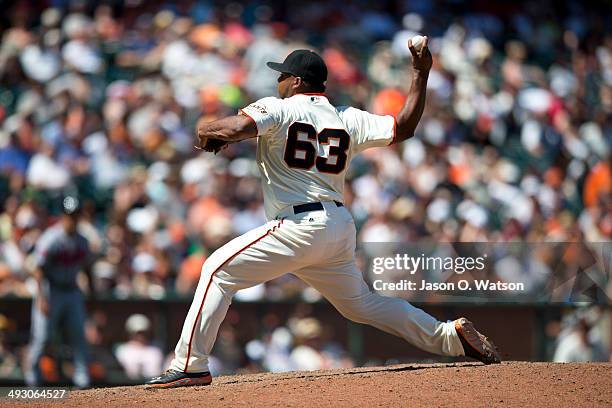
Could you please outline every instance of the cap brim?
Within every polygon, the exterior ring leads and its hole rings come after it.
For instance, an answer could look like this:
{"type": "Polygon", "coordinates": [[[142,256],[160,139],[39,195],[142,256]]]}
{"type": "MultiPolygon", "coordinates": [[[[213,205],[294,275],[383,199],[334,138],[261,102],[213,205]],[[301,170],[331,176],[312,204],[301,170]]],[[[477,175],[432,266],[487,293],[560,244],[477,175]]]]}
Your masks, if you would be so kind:
{"type": "Polygon", "coordinates": [[[282,63],[272,62],[267,62],[266,65],[270,68],[276,71],[284,73],[289,73],[286,69],[286,68],[282,63]]]}

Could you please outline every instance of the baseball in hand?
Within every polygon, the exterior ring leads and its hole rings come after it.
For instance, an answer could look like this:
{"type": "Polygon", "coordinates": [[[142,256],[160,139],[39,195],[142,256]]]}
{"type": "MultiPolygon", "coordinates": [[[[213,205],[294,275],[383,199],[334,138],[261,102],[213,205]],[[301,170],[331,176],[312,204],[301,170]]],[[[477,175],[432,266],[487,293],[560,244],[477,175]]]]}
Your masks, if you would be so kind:
{"type": "Polygon", "coordinates": [[[420,52],[422,49],[425,43],[426,38],[425,36],[417,35],[413,37],[412,37],[411,41],[413,46],[417,52],[420,52]]]}

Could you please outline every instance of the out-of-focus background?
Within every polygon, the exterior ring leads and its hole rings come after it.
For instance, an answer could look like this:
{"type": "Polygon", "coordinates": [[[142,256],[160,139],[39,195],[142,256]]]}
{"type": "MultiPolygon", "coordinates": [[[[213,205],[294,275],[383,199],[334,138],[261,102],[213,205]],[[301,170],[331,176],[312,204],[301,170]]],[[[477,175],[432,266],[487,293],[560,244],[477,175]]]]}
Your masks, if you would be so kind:
{"type": "MultiPolygon", "coordinates": [[[[41,233],[58,219],[64,194],[77,195],[85,208],[79,227],[96,256],[92,271],[93,293],[88,293],[86,333],[90,354],[90,373],[95,384],[131,383],[162,372],[176,342],[204,260],[215,248],[265,221],[253,142],[235,144],[216,157],[193,150],[194,124],[201,115],[211,120],[231,114],[260,97],[275,96],[277,74],[266,67],[265,61],[281,61],[292,49],[311,48],[319,51],[329,66],[327,94],[334,105],[350,105],[379,114],[397,114],[405,99],[413,74],[406,40],[417,33],[428,35],[434,63],[429,79],[426,111],[414,138],[398,146],[369,150],[354,159],[347,179],[346,202],[357,222],[359,242],[472,241],[518,242],[609,241],[612,234],[610,151],[612,128],[612,19],[607,1],[383,1],[247,2],[110,0],[0,1],[0,336],[0,384],[23,382],[30,328],[30,299],[37,288],[31,276],[33,249],[41,233]]],[[[443,361],[373,329],[347,322],[313,291],[291,275],[238,294],[218,337],[211,366],[214,373],[299,370],[412,361],[443,361]]],[[[548,305],[431,304],[424,308],[442,320],[465,314],[486,327],[510,359],[570,361],[609,361],[612,329],[609,305],[565,302],[548,305]]],[[[57,342],[48,349],[40,365],[46,382],[61,383],[71,376],[71,350],[57,342]]]]}

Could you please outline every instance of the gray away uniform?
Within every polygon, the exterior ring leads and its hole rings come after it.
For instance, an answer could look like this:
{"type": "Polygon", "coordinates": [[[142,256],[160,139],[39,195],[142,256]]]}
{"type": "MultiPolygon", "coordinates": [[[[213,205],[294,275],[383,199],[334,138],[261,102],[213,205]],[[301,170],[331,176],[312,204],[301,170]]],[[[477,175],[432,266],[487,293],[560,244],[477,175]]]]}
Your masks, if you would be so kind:
{"type": "Polygon", "coordinates": [[[89,378],[87,362],[87,346],[84,334],[84,327],[86,315],[83,297],[77,285],[77,274],[84,269],[91,260],[91,255],[87,241],[81,234],[68,235],[64,230],[60,222],[45,231],[37,242],[35,250],[36,265],[43,271],[43,287],[49,303],[49,312],[46,316],[41,311],[35,298],[32,304],[31,341],[29,356],[32,370],[26,375],[26,382],[31,386],[37,386],[41,384],[40,361],[46,346],[53,336],[64,328],[73,351],[74,359],[74,368],[73,383],[79,387],[85,387],[89,385],[89,378]]]}

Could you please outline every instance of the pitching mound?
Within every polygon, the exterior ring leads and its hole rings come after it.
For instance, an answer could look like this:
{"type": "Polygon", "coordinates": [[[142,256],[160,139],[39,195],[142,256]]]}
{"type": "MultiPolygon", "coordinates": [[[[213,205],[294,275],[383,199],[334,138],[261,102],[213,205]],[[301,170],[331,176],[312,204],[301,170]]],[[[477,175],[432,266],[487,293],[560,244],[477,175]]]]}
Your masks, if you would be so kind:
{"type": "MultiPolygon", "coordinates": [[[[235,406],[270,407],[374,406],[508,406],[548,406],[553,407],[608,406],[612,400],[612,364],[563,364],[510,362],[492,366],[468,363],[423,365],[419,364],[308,372],[230,376],[215,378],[214,385],[164,390],[145,389],[144,386],[105,388],[71,392],[70,398],[57,405],[76,407],[161,407],[178,406],[231,407],[235,406]]],[[[30,407],[49,404],[28,402],[20,405],[30,407]]]]}

